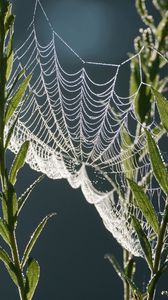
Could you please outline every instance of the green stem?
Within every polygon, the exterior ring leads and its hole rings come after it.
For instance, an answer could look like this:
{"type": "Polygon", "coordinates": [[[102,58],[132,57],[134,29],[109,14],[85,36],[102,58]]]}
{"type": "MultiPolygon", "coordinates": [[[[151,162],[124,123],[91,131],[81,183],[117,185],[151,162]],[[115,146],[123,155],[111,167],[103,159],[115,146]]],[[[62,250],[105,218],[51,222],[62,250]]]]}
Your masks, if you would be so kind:
{"type": "Polygon", "coordinates": [[[20,300],[27,300],[25,289],[24,278],[21,267],[20,262],[17,244],[14,227],[12,223],[11,216],[11,207],[10,198],[8,192],[8,178],[6,172],[6,158],[4,144],[4,131],[5,125],[4,121],[5,109],[5,104],[6,82],[6,61],[4,49],[5,49],[5,15],[7,6],[5,5],[7,4],[5,0],[0,0],[0,178],[2,191],[3,193],[7,192],[6,194],[8,199],[6,199],[7,209],[7,215],[10,234],[10,244],[11,252],[14,264],[16,268],[16,273],[19,285],[18,289],[19,291],[20,300]]]}
{"type": "Polygon", "coordinates": [[[20,300],[27,300],[25,289],[24,279],[21,267],[19,256],[17,243],[15,233],[15,231],[13,231],[12,233],[11,231],[10,237],[11,247],[11,251],[14,263],[17,271],[17,275],[19,286],[18,291],[19,289],[19,292],[20,300]]]}
{"type": "MultiPolygon", "coordinates": [[[[130,289],[129,285],[127,281],[125,281],[123,282],[124,292],[124,300],[130,300],[130,289]]],[[[123,249],[123,262],[124,270],[129,262],[129,252],[127,250],[123,249]]]]}
{"type": "MultiPolygon", "coordinates": [[[[164,243],[164,239],[166,231],[166,229],[168,222],[168,204],[167,204],[165,209],[164,214],[161,225],[159,234],[158,239],[155,256],[154,263],[153,273],[152,276],[156,275],[159,270],[160,266],[161,255],[164,243]]],[[[155,296],[156,287],[157,281],[155,281],[150,290],[150,294],[149,292],[147,300],[154,300],[155,296]]]]}

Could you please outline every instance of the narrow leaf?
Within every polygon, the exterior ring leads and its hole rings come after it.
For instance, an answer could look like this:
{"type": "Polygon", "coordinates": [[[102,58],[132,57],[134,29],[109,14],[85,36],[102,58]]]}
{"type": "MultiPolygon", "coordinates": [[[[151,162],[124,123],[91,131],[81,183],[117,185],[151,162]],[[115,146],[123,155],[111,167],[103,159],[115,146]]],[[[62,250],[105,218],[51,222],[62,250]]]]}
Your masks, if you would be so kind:
{"type": "Polygon", "coordinates": [[[123,282],[127,282],[131,288],[132,290],[133,295],[138,298],[135,299],[142,300],[142,297],[140,292],[138,288],[133,281],[129,278],[127,276],[124,272],[123,270],[113,255],[109,254],[107,254],[106,253],[105,258],[109,260],[116,272],[123,282]]]}
{"type": "Polygon", "coordinates": [[[38,183],[44,178],[44,175],[42,175],[38,177],[26,190],[18,199],[18,214],[19,214],[21,210],[28,198],[30,194],[38,183]]]}
{"type": "Polygon", "coordinates": [[[53,213],[49,215],[44,218],[35,230],[30,239],[25,249],[22,260],[21,264],[22,268],[23,268],[26,263],[33,248],[38,238],[46,224],[50,218],[56,215],[57,214],[53,213]]]}
{"type": "MultiPolygon", "coordinates": [[[[17,116],[16,116],[14,121],[11,127],[10,127],[8,132],[7,135],[5,143],[5,148],[6,150],[8,146],[12,137],[15,127],[18,121],[20,112],[22,108],[22,106],[20,106],[19,110],[17,112],[17,116]]],[[[27,101],[32,94],[32,92],[30,92],[25,98],[23,104],[27,101]]]]}
{"type": "Polygon", "coordinates": [[[14,79],[13,83],[7,95],[6,99],[8,99],[9,98],[11,94],[14,89],[14,88],[23,75],[24,75],[25,71],[23,68],[16,76],[14,79]]]}
{"type": "Polygon", "coordinates": [[[146,129],[145,131],[147,140],[148,148],[149,153],[152,166],[154,174],[159,184],[165,193],[168,194],[168,175],[167,170],[165,166],[157,145],[151,135],[146,129]]]}
{"type": "Polygon", "coordinates": [[[14,264],[13,264],[5,250],[0,247],[0,259],[4,264],[11,278],[16,285],[19,286],[19,284],[17,278],[17,274],[14,264]]]}
{"type": "Polygon", "coordinates": [[[12,136],[16,125],[18,121],[19,115],[17,117],[10,128],[7,135],[5,143],[5,149],[9,148],[8,147],[12,136]]]}
{"type": "Polygon", "coordinates": [[[7,60],[6,76],[6,80],[7,82],[11,74],[13,65],[13,59],[14,55],[13,48],[13,34],[8,43],[8,44],[6,52],[7,60]]]}
{"type": "Polygon", "coordinates": [[[164,272],[167,271],[168,263],[168,262],[165,262],[157,272],[157,273],[153,275],[153,276],[149,282],[147,288],[148,293],[150,293],[152,289],[154,289],[159,279],[164,272]]]}
{"type": "Polygon", "coordinates": [[[132,179],[133,179],[134,175],[134,171],[133,173],[134,168],[134,164],[133,159],[132,152],[131,148],[132,142],[131,138],[128,133],[124,127],[122,127],[121,131],[121,152],[122,164],[124,171],[125,174],[127,178],[132,179]],[[122,150],[123,150],[125,151],[122,152],[122,150]],[[126,152],[126,156],[125,154],[126,152]]]}
{"type": "Polygon", "coordinates": [[[40,274],[40,267],[37,261],[32,258],[28,260],[28,265],[26,273],[26,292],[27,300],[31,300],[32,299],[38,283],[40,274]]]}
{"type": "Polygon", "coordinates": [[[8,32],[12,25],[13,25],[15,17],[14,16],[13,14],[12,16],[12,4],[10,4],[6,3],[7,7],[7,11],[5,17],[4,23],[5,31],[6,36],[8,32]]]}
{"type": "Polygon", "coordinates": [[[29,141],[25,141],[22,145],[18,153],[15,158],[9,174],[9,179],[12,184],[15,184],[17,178],[17,174],[18,172],[23,166],[25,162],[26,157],[29,147],[30,142],[29,141]]]}
{"type": "Polygon", "coordinates": [[[7,123],[20,103],[23,99],[24,96],[30,80],[31,79],[31,75],[28,76],[23,80],[15,94],[10,101],[7,108],[5,116],[5,124],[7,124],[7,123]]]}
{"type": "Polygon", "coordinates": [[[151,92],[148,86],[143,84],[142,84],[138,92],[134,98],[134,108],[137,119],[141,122],[139,123],[144,123],[142,122],[148,123],[150,119],[151,113],[151,92]]]}
{"type": "Polygon", "coordinates": [[[167,262],[168,255],[168,246],[166,247],[165,248],[162,253],[161,256],[161,264],[162,266],[165,262],[166,260],[167,262]]]}
{"type": "Polygon", "coordinates": [[[142,187],[138,186],[135,182],[129,179],[128,180],[129,184],[134,197],[135,203],[135,205],[139,208],[146,219],[147,221],[156,233],[157,235],[159,231],[159,225],[156,213],[154,208],[150,200],[146,194],[145,193],[142,187]]]}
{"type": "Polygon", "coordinates": [[[0,218],[0,235],[6,243],[10,246],[10,235],[7,224],[6,223],[3,219],[0,218]]]}
{"type": "Polygon", "coordinates": [[[2,207],[3,211],[4,220],[6,221],[9,226],[12,226],[11,230],[13,230],[16,223],[16,219],[18,207],[17,195],[16,194],[14,187],[8,179],[7,182],[7,186],[6,190],[3,195],[2,207]]]}
{"type": "Polygon", "coordinates": [[[128,278],[133,279],[134,273],[135,275],[136,268],[136,264],[133,258],[131,258],[127,263],[125,269],[124,267],[124,272],[128,278]]]}
{"type": "Polygon", "coordinates": [[[135,217],[136,216],[132,216],[132,219],[133,225],[138,236],[139,241],[141,245],[143,252],[147,262],[150,269],[153,270],[152,253],[151,247],[146,235],[141,226],[139,222],[135,217]]]}
{"type": "MultiPolygon", "coordinates": [[[[137,58],[135,58],[131,60],[131,66],[130,64],[131,70],[131,72],[129,86],[129,91],[130,97],[136,93],[140,84],[141,80],[140,75],[139,63],[137,58]]],[[[131,57],[133,56],[132,54],[131,57]]]]}
{"type": "Polygon", "coordinates": [[[168,100],[160,93],[156,90],[154,89],[152,89],[152,91],[155,97],[159,113],[160,117],[162,123],[164,128],[165,128],[167,132],[168,130],[168,100]]]}

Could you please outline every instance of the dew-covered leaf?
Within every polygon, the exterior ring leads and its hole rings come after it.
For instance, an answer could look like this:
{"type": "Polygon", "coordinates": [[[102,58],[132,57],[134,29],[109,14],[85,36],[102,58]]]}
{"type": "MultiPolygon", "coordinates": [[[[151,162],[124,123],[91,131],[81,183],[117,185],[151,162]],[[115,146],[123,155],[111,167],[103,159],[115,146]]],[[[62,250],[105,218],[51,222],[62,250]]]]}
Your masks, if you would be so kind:
{"type": "Polygon", "coordinates": [[[57,214],[53,213],[51,214],[50,214],[44,218],[35,230],[32,235],[25,249],[22,260],[21,264],[23,268],[26,263],[33,248],[38,238],[46,224],[50,218],[56,215],[57,214]]]}
{"type": "Polygon", "coordinates": [[[6,221],[1,218],[0,219],[0,235],[7,244],[10,245],[10,235],[6,221]]]}
{"type": "Polygon", "coordinates": [[[42,175],[38,177],[26,190],[18,199],[18,214],[19,214],[21,210],[28,198],[31,193],[35,187],[35,186],[46,176],[42,175]]]}
{"type": "Polygon", "coordinates": [[[145,193],[142,187],[141,187],[136,183],[133,181],[129,179],[128,180],[129,184],[134,197],[135,203],[135,205],[139,208],[149,224],[158,235],[159,229],[159,225],[156,213],[154,208],[150,200],[146,194],[145,193]]]}
{"type": "Polygon", "coordinates": [[[7,188],[3,195],[2,204],[3,215],[4,219],[7,223],[8,225],[13,227],[15,225],[16,221],[17,212],[18,208],[18,204],[17,197],[14,187],[8,179],[7,184],[7,188]]]}
{"type": "Polygon", "coordinates": [[[8,43],[8,44],[6,52],[7,65],[6,68],[6,80],[8,81],[9,78],[11,74],[13,65],[13,59],[14,55],[13,46],[13,35],[12,35],[8,43]]]}
{"type": "Polygon", "coordinates": [[[167,132],[168,130],[168,100],[160,93],[156,90],[154,89],[152,89],[152,91],[155,97],[159,113],[160,117],[162,123],[164,128],[165,128],[167,132]]]}
{"type": "Polygon", "coordinates": [[[0,247],[0,259],[4,264],[11,278],[16,285],[19,286],[18,280],[17,277],[17,273],[15,267],[13,263],[4,249],[0,247]]]}
{"type": "Polygon", "coordinates": [[[132,223],[135,230],[137,234],[140,244],[147,262],[150,269],[153,270],[152,253],[151,247],[146,235],[141,226],[139,221],[134,217],[136,216],[132,216],[132,223]]]}
{"type": "Polygon", "coordinates": [[[139,123],[148,123],[150,119],[151,115],[151,93],[150,88],[146,85],[142,84],[139,90],[134,98],[134,108],[137,119],[141,122],[139,123]]]}
{"type": "Polygon", "coordinates": [[[32,259],[29,259],[27,268],[26,273],[26,292],[27,300],[31,300],[32,299],[34,294],[39,280],[40,274],[40,267],[38,263],[35,259],[31,258],[32,259]]]}
{"type": "Polygon", "coordinates": [[[18,172],[23,166],[24,165],[27,154],[29,147],[30,142],[29,141],[25,141],[22,145],[14,160],[14,161],[9,174],[9,179],[12,184],[15,184],[17,178],[17,174],[18,172]]]}
{"type": "Polygon", "coordinates": [[[127,276],[122,268],[119,264],[118,262],[113,255],[109,254],[107,254],[106,253],[105,258],[109,260],[113,267],[116,272],[123,282],[127,282],[129,285],[131,289],[134,296],[134,297],[138,297],[136,298],[134,299],[142,300],[142,296],[138,288],[135,283],[134,283],[132,279],[131,279],[127,276]]]}
{"type": "Polygon", "coordinates": [[[159,279],[164,272],[167,271],[168,266],[168,262],[165,262],[160,268],[157,272],[157,273],[153,275],[153,276],[149,282],[147,288],[148,293],[151,293],[151,291],[156,285],[159,279]]]}
{"type": "Polygon", "coordinates": [[[139,63],[137,58],[135,58],[131,60],[131,71],[129,87],[129,92],[130,96],[134,95],[137,91],[140,83],[141,78],[140,77],[140,72],[139,63]]]}
{"type": "Polygon", "coordinates": [[[18,121],[19,116],[17,116],[17,117],[10,128],[7,135],[5,143],[5,149],[7,149],[9,145],[11,139],[16,125],[18,121]]]}
{"type": "Polygon", "coordinates": [[[147,141],[148,149],[152,166],[153,171],[157,181],[165,193],[168,194],[168,175],[167,170],[165,166],[162,158],[158,147],[151,135],[147,130],[145,130],[147,141]]]}
{"type": "Polygon", "coordinates": [[[7,107],[5,117],[5,124],[7,124],[7,123],[12,116],[15,111],[20,103],[23,99],[24,96],[30,80],[31,79],[31,75],[28,75],[20,84],[18,89],[10,101],[7,107]]]}
{"type": "Polygon", "coordinates": [[[133,159],[132,152],[131,148],[132,142],[131,138],[128,133],[124,127],[122,127],[121,132],[121,149],[122,164],[124,172],[127,178],[132,179],[133,179],[134,175],[134,171],[133,173],[134,168],[134,164],[133,159]],[[122,153],[124,153],[126,152],[126,155],[122,155],[122,153]],[[125,151],[123,152],[122,152],[123,149],[125,151]]]}
{"type": "Polygon", "coordinates": [[[7,35],[8,32],[12,25],[13,25],[15,17],[14,16],[13,14],[12,16],[12,4],[8,2],[6,2],[5,5],[6,6],[5,9],[6,10],[4,22],[5,31],[5,35],[7,35]]]}

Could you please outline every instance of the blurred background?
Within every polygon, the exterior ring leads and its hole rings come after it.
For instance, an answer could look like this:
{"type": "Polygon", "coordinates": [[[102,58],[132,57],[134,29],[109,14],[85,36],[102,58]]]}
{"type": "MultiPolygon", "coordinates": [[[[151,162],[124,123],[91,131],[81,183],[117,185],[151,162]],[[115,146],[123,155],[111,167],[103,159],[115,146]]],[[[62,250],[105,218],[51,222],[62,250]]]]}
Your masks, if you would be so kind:
{"type": "MultiPolygon", "coordinates": [[[[122,262],[122,250],[112,236],[105,228],[94,206],[87,203],[80,190],[73,190],[65,180],[52,181],[46,177],[36,188],[27,203],[20,217],[20,226],[18,226],[19,246],[22,252],[33,230],[44,216],[51,212],[57,212],[57,216],[50,220],[34,249],[32,254],[39,262],[41,266],[41,276],[39,285],[34,298],[40,300],[65,300],[69,299],[74,300],[118,300],[123,298],[122,285],[120,281],[109,262],[104,259],[105,253],[113,253],[122,262]]],[[[133,40],[137,35],[142,24],[135,8],[135,1],[111,0],[40,0],[51,22],[54,29],[73,49],[83,60],[111,63],[119,63],[127,59],[129,52],[133,52],[133,40]]],[[[13,11],[16,16],[15,31],[15,48],[25,40],[27,33],[27,28],[32,19],[35,1],[13,0],[13,11]]],[[[12,300],[18,299],[14,286],[3,268],[0,273],[0,291],[1,299],[12,300]]],[[[18,180],[18,193],[22,192],[38,175],[26,165],[18,180]]],[[[143,265],[143,260],[138,259],[138,270],[136,274],[136,279],[142,288],[149,275],[143,265]]],[[[129,75],[127,69],[121,78],[120,87],[121,93],[128,94],[128,85],[129,75]]],[[[38,23],[39,28],[47,40],[47,31],[45,32],[45,22],[39,18],[38,23]]],[[[166,289],[166,281],[163,280],[159,290],[157,300],[161,298],[159,294],[161,289],[166,289]]],[[[9,161],[14,157],[10,152],[9,161]]]]}

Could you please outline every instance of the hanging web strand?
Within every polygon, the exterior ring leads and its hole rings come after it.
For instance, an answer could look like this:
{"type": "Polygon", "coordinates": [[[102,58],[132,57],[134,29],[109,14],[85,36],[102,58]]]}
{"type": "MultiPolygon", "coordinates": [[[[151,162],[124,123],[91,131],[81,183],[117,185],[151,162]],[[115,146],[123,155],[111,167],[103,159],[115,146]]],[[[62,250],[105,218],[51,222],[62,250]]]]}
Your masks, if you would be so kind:
{"type": "MultiPolygon", "coordinates": [[[[137,178],[141,183],[146,176],[152,176],[150,161],[146,149],[146,142],[143,130],[143,125],[138,122],[134,110],[134,100],[143,84],[143,76],[141,60],[144,48],[130,58],[119,64],[115,64],[85,61],[55,32],[39,0],[36,0],[33,19],[29,27],[27,39],[15,52],[14,63],[14,71],[10,79],[8,88],[12,87],[12,82],[20,70],[24,68],[25,76],[32,72],[33,75],[29,85],[30,97],[18,110],[15,115],[9,122],[6,128],[6,133],[12,125],[19,111],[19,117],[9,148],[16,153],[25,140],[31,140],[27,161],[32,168],[45,174],[52,179],[66,178],[72,187],[76,188],[80,186],[87,201],[94,204],[106,227],[124,248],[137,256],[142,256],[140,244],[130,222],[130,212],[138,218],[148,237],[153,236],[152,230],[145,220],[141,213],[129,200],[129,190],[125,178],[131,174],[124,168],[128,161],[131,165],[131,173],[133,178],[137,178]],[[139,63],[139,86],[133,95],[123,97],[118,93],[117,86],[120,80],[120,72],[125,65],[130,64],[133,59],[139,63]],[[37,27],[37,14],[40,9],[49,27],[48,42],[41,41],[37,27]],[[74,72],[65,67],[59,54],[60,46],[61,42],[61,51],[68,51],[77,61],[74,72]],[[110,76],[104,80],[96,80],[93,75],[95,68],[103,68],[103,72],[107,71],[110,76]],[[137,140],[134,128],[141,128],[139,135],[137,140]],[[133,145],[129,144],[126,135],[132,139],[133,145]],[[135,159],[140,156],[140,160],[135,159]]],[[[146,191],[151,200],[159,198],[157,208],[161,213],[160,200],[163,196],[159,188],[153,188],[151,184],[146,191]]],[[[155,116],[147,128],[152,130],[156,123],[155,116]]],[[[151,238],[152,249],[156,248],[156,240],[151,238]]]]}

